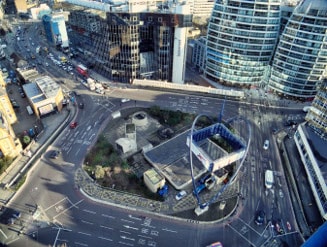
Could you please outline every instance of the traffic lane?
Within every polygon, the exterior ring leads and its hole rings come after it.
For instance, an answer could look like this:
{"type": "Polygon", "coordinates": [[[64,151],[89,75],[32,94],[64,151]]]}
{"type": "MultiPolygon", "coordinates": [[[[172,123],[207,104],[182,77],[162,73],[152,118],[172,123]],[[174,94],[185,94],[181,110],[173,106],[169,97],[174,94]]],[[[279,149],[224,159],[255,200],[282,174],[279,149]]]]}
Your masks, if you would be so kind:
{"type": "MultiPolygon", "coordinates": [[[[167,242],[173,238],[176,244],[182,244],[188,246],[199,246],[199,243],[194,243],[194,240],[190,241],[191,232],[198,232],[197,225],[194,227],[176,221],[175,223],[171,220],[167,221],[160,219],[159,220],[155,217],[140,215],[134,211],[124,210],[114,207],[110,209],[110,208],[99,205],[93,205],[91,209],[89,204],[85,204],[86,208],[83,208],[84,202],[79,205],[79,209],[74,209],[74,222],[76,225],[68,229],[66,237],[60,237],[60,239],[81,239],[81,235],[85,237],[81,243],[88,245],[96,240],[105,240],[105,244],[108,244],[106,239],[109,235],[112,242],[116,244],[108,246],[118,246],[117,244],[127,243],[134,244],[136,243],[141,244],[150,241],[157,246],[166,246],[167,242]],[[177,222],[177,227],[173,225],[177,222]]],[[[66,228],[65,224],[63,227],[66,228]]]]}

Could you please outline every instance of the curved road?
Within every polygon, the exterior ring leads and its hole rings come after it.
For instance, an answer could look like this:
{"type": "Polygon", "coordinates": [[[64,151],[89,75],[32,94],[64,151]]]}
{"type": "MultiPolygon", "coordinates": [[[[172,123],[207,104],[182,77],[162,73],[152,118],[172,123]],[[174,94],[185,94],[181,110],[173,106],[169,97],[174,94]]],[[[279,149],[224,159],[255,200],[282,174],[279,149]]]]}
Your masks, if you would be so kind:
{"type": "MultiPolygon", "coordinates": [[[[75,120],[80,124],[74,130],[66,128],[30,172],[26,182],[7,207],[23,212],[20,220],[8,228],[7,236],[11,246],[58,246],[65,243],[70,246],[169,246],[173,242],[175,246],[204,246],[219,239],[225,246],[260,246],[272,242],[273,236],[286,241],[293,246],[298,245],[298,235],[293,229],[282,236],[278,236],[275,230],[271,227],[270,220],[279,220],[281,225],[285,229],[285,224],[288,220],[296,231],[296,227],[288,194],[288,190],[275,142],[275,137],[271,133],[271,127],[281,128],[286,115],[302,117],[298,111],[284,109],[282,116],[280,110],[229,101],[226,102],[224,116],[225,120],[240,114],[251,120],[253,129],[252,144],[240,180],[242,199],[236,212],[231,218],[221,223],[215,223],[205,224],[194,221],[181,220],[140,211],[94,202],[83,195],[74,184],[74,173],[81,165],[89,147],[96,140],[96,136],[106,123],[111,113],[118,109],[126,107],[159,105],[171,109],[194,113],[200,113],[217,116],[222,106],[222,100],[213,98],[137,89],[128,89],[112,88],[106,91],[106,96],[100,96],[88,91],[81,85],[68,80],[65,86],[83,94],[76,100],[85,102],[85,109],[79,110],[75,120]],[[273,190],[264,190],[264,169],[272,169],[276,177],[276,182],[273,190]],[[264,226],[258,226],[254,224],[255,211],[259,209],[266,210],[266,220],[264,226]],[[58,159],[54,160],[49,158],[49,151],[60,148],[62,152],[58,159]],[[270,148],[266,152],[262,147],[265,139],[270,140],[270,148]],[[133,100],[121,105],[120,98],[129,98],[133,100]],[[27,230],[28,235],[18,235],[21,229],[27,230]]],[[[60,69],[50,67],[49,72],[54,74],[60,69]]],[[[244,132],[246,128],[239,128],[240,133],[244,132]]]]}

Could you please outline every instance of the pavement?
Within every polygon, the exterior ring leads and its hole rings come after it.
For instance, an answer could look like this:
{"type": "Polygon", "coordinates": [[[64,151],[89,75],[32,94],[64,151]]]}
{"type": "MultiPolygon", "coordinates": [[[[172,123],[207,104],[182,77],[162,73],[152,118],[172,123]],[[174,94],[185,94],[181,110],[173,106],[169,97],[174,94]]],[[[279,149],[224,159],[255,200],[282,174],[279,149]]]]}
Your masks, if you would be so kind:
{"type": "MultiPolygon", "coordinates": [[[[195,199],[191,194],[179,203],[168,203],[150,200],[136,195],[114,190],[109,188],[102,187],[97,184],[88,176],[84,170],[78,169],[75,174],[75,187],[92,200],[128,208],[136,208],[155,213],[181,217],[193,221],[205,221],[210,220],[223,221],[227,218],[237,217],[241,210],[243,203],[238,195],[238,182],[230,187],[229,198],[226,207],[224,211],[219,210],[219,203],[214,204],[209,208],[218,210],[214,210],[219,213],[215,219],[207,219],[205,215],[198,217],[195,216],[194,211],[195,199]]],[[[0,205],[6,205],[15,194],[16,190],[15,185],[20,178],[24,177],[27,171],[31,168],[35,161],[41,156],[43,152],[51,143],[74,116],[76,112],[76,106],[69,106],[70,111],[64,110],[60,113],[54,114],[46,117],[41,120],[43,124],[44,129],[25,151],[25,152],[17,157],[13,163],[0,177],[0,205]]],[[[254,89],[249,91],[253,98],[259,98],[265,93],[265,89],[254,89]]],[[[301,109],[302,105],[297,102],[289,101],[284,107],[295,107],[301,109]]],[[[94,72],[92,76],[101,81],[104,81],[104,78],[94,72]]],[[[122,86],[115,83],[114,86],[122,86]]],[[[304,106],[309,103],[303,103],[304,106]]]]}

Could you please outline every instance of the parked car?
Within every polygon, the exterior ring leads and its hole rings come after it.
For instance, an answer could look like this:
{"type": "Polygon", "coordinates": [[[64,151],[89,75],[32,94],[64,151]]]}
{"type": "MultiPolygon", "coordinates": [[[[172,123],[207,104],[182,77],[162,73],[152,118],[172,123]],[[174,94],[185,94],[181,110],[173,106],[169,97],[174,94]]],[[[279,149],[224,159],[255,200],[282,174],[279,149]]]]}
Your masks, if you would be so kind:
{"type": "Polygon", "coordinates": [[[15,211],[12,215],[13,218],[18,219],[21,217],[21,212],[19,211],[15,211]]]}
{"type": "Polygon", "coordinates": [[[264,223],[265,219],[265,212],[263,210],[259,210],[256,214],[255,219],[256,220],[254,220],[257,225],[262,225],[264,223]]]}
{"type": "Polygon", "coordinates": [[[183,190],[179,192],[175,197],[176,200],[178,201],[185,197],[187,194],[187,192],[183,190]]]}
{"type": "Polygon", "coordinates": [[[79,103],[78,106],[80,109],[84,109],[84,103],[79,103]]]}
{"type": "Polygon", "coordinates": [[[293,120],[287,120],[284,125],[287,127],[294,126],[298,125],[297,124],[297,122],[293,120]]]}
{"type": "Polygon", "coordinates": [[[50,158],[53,159],[57,159],[59,155],[61,152],[58,150],[53,150],[50,155],[50,158]]]}

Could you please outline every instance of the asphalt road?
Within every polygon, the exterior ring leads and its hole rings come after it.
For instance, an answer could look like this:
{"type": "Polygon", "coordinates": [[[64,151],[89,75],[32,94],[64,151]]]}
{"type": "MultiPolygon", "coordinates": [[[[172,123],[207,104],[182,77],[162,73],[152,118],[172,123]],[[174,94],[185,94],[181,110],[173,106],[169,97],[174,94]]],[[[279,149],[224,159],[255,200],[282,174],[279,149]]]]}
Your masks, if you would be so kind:
{"type": "MultiPolygon", "coordinates": [[[[158,216],[153,214],[93,202],[80,193],[74,185],[74,173],[81,165],[84,157],[91,143],[95,141],[98,133],[102,128],[101,124],[116,110],[125,107],[157,105],[171,109],[194,113],[202,113],[215,116],[219,114],[223,101],[219,99],[138,89],[120,88],[112,88],[106,91],[106,96],[101,96],[89,91],[77,82],[72,81],[65,76],[66,80],[63,86],[83,94],[76,99],[85,102],[85,109],[79,111],[75,120],[80,124],[76,129],[66,129],[53,144],[29,173],[25,185],[10,203],[8,208],[22,211],[22,217],[18,222],[4,230],[11,246],[42,246],[66,243],[70,246],[104,246],[169,246],[173,241],[175,246],[204,246],[219,239],[225,246],[261,246],[268,242],[278,233],[270,226],[270,220],[280,220],[282,228],[288,220],[295,229],[282,236],[277,237],[288,242],[293,246],[297,245],[298,237],[288,194],[284,175],[271,130],[272,126],[282,128],[284,120],[289,117],[296,118],[302,117],[298,111],[283,109],[283,116],[280,110],[257,106],[241,102],[225,101],[224,120],[240,115],[247,117],[251,121],[252,131],[250,154],[242,171],[240,192],[244,198],[240,203],[238,209],[231,218],[221,223],[209,224],[203,224],[158,216]],[[268,191],[264,188],[264,172],[267,168],[274,170],[276,177],[276,183],[273,189],[268,191]],[[259,209],[265,210],[267,218],[264,225],[258,226],[254,224],[254,214],[259,209]],[[60,148],[62,152],[59,158],[55,160],[49,159],[49,151],[60,148]],[[28,235],[18,239],[18,233],[22,228],[27,229],[28,235]],[[267,151],[263,150],[263,143],[265,139],[270,140],[270,146],[267,151]],[[120,98],[131,98],[129,102],[121,104],[120,98]],[[280,189],[283,193],[283,197],[280,196],[280,189]]],[[[55,76],[62,77],[62,71],[53,64],[47,68],[41,65],[41,69],[55,76]]],[[[239,132],[244,132],[246,128],[240,128],[239,132]]]]}

